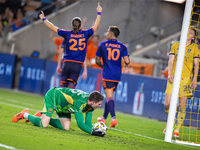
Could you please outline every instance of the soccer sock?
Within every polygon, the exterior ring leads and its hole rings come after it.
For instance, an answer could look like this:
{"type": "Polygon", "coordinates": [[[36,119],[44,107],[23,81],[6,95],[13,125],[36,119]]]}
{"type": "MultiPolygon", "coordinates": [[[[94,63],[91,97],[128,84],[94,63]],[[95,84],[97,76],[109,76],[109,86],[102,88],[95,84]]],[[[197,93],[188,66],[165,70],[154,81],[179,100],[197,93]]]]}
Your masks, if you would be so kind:
{"type": "Polygon", "coordinates": [[[169,107],[165,107],[165,112],[167,117],[168,117],[169,109],[169,107]]]}
{"type": "Polygon", "coordinates": [[[54,127],[62,130],[65,130],[61,123],[60,124],[60,120],[59,119],[51,118],[50,123],[49,124],[54,127]]]}
{"type": "Polygon", "coordinates": [[[28,119],[28,115],[30,115],[28,113],[24,113],[23,116],[23,118],[28,119]]]}
{"type": "Polygon", "coordinates": [[[103,117],[103,118],[101,119],[106,120],[109,112],[108,107],[107,101],[106,100],[105,105],[103,117]]]}
{"type": "Polygon", "coordinates": [[[41,118],[39,117],[35,117],[37,116],[31,115],[29,114],[28,116],[28,120],[34,125],[39,127],[43,127],[43,126],[41,122],[41,118]]]}
{"type": "Polygon", "coordinates": [[[117,118],[115,116],[114,101],[112,97],[107,99],[106,100],[108,104],[108,108],[111,115],[112,119],[115,118],[113,119],[117,118]]]}
{"type": "Polygon", "coordinates": [[[66,87],[73,89],[75,89],[76,85],[72,82],[68,82],[68,86],[66,87]]]}
{"type": "Polygon", "coordinates": [[[177,125],[176,130],[178,130],[179,132],[181,125],[182,125],[185,118],[186,113],[185,110],[179,110],[177,118],[177,125]]]}

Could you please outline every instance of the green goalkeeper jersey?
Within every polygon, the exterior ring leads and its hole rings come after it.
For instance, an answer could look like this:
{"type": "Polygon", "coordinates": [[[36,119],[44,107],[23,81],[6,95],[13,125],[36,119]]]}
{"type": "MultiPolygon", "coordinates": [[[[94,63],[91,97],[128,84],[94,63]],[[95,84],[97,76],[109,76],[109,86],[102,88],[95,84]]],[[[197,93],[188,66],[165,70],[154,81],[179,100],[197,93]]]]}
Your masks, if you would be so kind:
{"type": "Polygon", "coordinates": [[[56,88],[58,87],[51,89],[48,93],[50,92],[53,97],[54,109],[55,109],[57,113],[70,113],[75,115],[75,118],[77,122],[78,127],[82,130],[88,133],[91,133],[92,131],[92,124],[91,120],[92,118],[92,114],[94,110],[92,107],[87,104],[88,100],[89,94],[84,92],[80,90],[68,88],[56,88]],[[83,113],[86,113],[85,117],[85,121],[84,122],[83,113]]]}

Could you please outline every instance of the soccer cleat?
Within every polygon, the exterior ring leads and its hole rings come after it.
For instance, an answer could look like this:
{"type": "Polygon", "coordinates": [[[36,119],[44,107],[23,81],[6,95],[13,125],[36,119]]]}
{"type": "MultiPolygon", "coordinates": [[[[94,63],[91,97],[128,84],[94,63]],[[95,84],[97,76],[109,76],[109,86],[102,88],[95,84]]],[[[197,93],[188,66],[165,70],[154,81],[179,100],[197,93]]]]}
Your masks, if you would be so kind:
{"type": "Polygon", "coordinates": [[[103,120],[103,117],[101,116],[97,118],[98,123],[99,122],[104,122],[102,123],[106,124],[106,120],[103,120]]]}
{"type": "Polygon", "coordinates": [[[119,124],[118,123],[117,119],[113,119],[115,120],[111,121],[111,125],[108,127],[114,127],[119,124]]]}
{"type": "Polygon", "coordinates": [[[179,138],[179,132],[180,131],[176,130],[175,131],[173,134],[175,138],[179,138]]]}
{"type": "MultiPolygon", "coordinates": [[[[34,116],[41,117],[42,116],[41,111],[38,111],[38,112],[34,114],[34,116]]],[[[25,122],[25,123],[30,122],[27,118],[25,122]]]]}
{"type": "Polygon", "coordinates": [[[22,119],[23,122],[23,114],[25,113],[29,113],[29,110],[28,109],[24,109],[23,111],[17,114],[13,117],[12,122],[16,122],[22,119]]]}

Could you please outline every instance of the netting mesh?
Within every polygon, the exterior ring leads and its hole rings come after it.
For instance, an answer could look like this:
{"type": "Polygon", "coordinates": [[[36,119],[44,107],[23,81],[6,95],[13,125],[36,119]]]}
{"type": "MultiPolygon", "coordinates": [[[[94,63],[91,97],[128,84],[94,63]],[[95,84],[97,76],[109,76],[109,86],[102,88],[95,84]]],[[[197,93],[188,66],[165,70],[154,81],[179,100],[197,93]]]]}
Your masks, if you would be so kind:
{"type": "MultiPolygon", "coordinates": [[[[177,129],[178,124],[178,120],[184,119],[183,123],[182,123],[180,127],[179,134],[180,137],[178,139],[174,138],[177,140],[200,144],[200,73],[198,73],[197,81],[197,85],[196,89],[192,91],[192,97],[187,99],[184,105],[185,109],[185,112],[183,110],[182,114],[185,113],[185,119],[184,116],[184,115],[178,117],[179,112],[180,114],[180,108],[181,106],[180,101],[180,97],[178,102],[175,121],[174,130],[177,129]]],[[[197,45],[199,49],[199,55],[200,53],[200,5],[197,5],[194,0],[193,5],[193,9],[191,14],[190,25],[190,29],[193,28],[195,28],[196,29],[198,34],[195,37],[195,41],[194,41],[197,45]]],[[[185,73],[186,77],[187,76],[190,74],[187,72],[185,72],[183,70],[182,75],[185,73]]],[[[187,56],[185,55],[184,62],[187,58],[187,56]]],[[[181,80],[181,82],[186,82],[185,80],[181,80]]],[[[193,61],[194,58],[189,58],[191,59],[193,59],[189,61],[193,61]]],[[[188,50],[187,46],[186,48],[186,52],[188,50]]],[[[191,79],[193,79],[193,76],[191,76],[191,79]]],[[[193,69],[193,74],[194,72],[194,67],[193,69]]]]}

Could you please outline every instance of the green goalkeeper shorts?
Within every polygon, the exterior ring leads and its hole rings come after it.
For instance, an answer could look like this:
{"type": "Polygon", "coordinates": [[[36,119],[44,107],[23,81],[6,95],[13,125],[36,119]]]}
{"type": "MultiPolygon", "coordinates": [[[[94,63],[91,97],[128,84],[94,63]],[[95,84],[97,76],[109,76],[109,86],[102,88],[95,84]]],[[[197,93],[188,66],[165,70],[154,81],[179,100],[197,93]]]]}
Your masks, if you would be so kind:
{"type": "MultiPolygon", "coordinates": [[[[55,89],[54,88],[50,90],[46,93],[43,102],[44,100],[43,104],[43,108],[41,112],[42,114],[46,114],[46,116],[51,117],[52,117],[53,113],[55,109],[54,104],[54,93],[55,89]]],[[[71,114],[69,113],[61,113],[56,111],[56,112],[60,119],[61,118],[71,118],[71,114]]]]}

